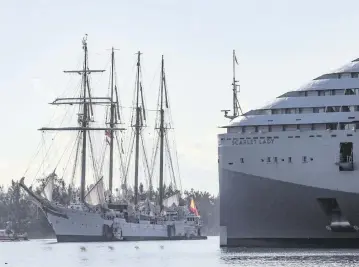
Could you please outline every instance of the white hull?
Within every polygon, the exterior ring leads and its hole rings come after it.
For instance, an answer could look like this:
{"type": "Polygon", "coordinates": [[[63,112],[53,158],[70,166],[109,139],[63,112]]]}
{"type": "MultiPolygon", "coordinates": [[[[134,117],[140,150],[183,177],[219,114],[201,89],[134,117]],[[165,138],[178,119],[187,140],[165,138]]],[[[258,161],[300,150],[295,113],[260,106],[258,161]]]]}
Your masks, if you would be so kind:
{"type": "Polygon", "coordinates": [[[198,226],[188,224],[185,220],[181,221],[169,221],[162,224],[151,224],[147,221],[141,221],[138,223],[133,223],[127,222],[122,218],[104,219],[99,213],[77,210],[66,208],[60,208],[62,214],[67,216],[59,216],[45,211],[46,216],[56,235],[58,242],[79,242],[92,241],[137,240],[184,239],[202,239],[198,226]]]}

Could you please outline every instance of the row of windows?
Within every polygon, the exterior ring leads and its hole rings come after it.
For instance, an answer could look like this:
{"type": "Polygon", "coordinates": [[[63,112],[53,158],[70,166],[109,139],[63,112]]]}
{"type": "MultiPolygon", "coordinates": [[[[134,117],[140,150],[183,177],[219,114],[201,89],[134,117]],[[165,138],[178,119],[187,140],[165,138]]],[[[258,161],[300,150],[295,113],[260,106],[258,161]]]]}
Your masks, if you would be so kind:
{"type": "Polygon", "coordinates": [[[301,108],[288,108],[270,109],[254,110],[247,114],[250,115],[269,115],[288,114],[300,114],[317,113],[321,113],[342,112],[358,112],[359,110],[359,106],[357,105],[345,105],[343,106],[325,106],[321,107],[301,108]]]}
{"type": "Polygon", "coordinates": [[[340,122],[338,123],[331,123],[309,124],[301,124],[279,125],[275,125],[253,126],[242,126],[232,127],[228,129],[228,133],[246,133],[267,132],[272,132],[295,131],[305,131],[338,130],[355,130],[359,129],[359,122],[353,123],[346,123],[340,122]]]}
{"type": "Polygon", "coordinates": [[[334,73],[322,75],[321,77],[317,78],[318,79],[340,79],[353,78],[357,78],[359,77],[359,73],[357,72],[349,72],[345,73],[334,73]]]}
{"type": "Polygon", "coordinates": [[[298,91],[294,91],[288,92],[281,96],[279,97],[298,97],[317,96],[327,96],[346,95],[359,95],[359,88],[350,88],[346,89],[337,89],[317,90],[298,91]]]}
{"type": "MultiPolygon", "coordinates": [[[[278,163],[279,160],[278,157],[268,157],[265,159],[261,159],[261,162],[274,163],[278,163]]],[[[307,156],[302,156],[302,163],[306,163],[314,160],[312,157],[308,158],[307,156]]],[[[287,160],[288,163],[292,163],[292,157],[288,157],[287,160]]],[[[244,158],[240,158],[240,163],[244,163],[244,158]]],[[[281,158],[281,161],[283,162],[286,160],[283,158],[281,158]]],[[[228,163],[231,165],[234,163],[228,163]]]]}

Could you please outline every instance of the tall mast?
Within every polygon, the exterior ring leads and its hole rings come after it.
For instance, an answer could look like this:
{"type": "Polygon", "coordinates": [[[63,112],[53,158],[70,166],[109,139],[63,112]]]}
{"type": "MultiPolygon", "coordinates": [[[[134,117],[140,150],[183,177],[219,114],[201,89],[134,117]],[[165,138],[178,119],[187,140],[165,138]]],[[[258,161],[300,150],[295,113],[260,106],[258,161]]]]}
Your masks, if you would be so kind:
{"type": "Polygon", "coordinates": [[[162,54],[161,70],[161,74],[160,103],[160,154],[160,169],[159,190],[159,203],[160,209],[162,212],[163,202],[164,193],[163,190],[163,171],[164,159],[163,161],[164,153],[164,131],[165,133],[164,124],[164,116],[163,101],[164,85],[163,87],[164,79],[164,58],[162,54]]]}
{"type": "Polygon", "coordinates": [[[115,113],[114,92],[114,48],[112,48],[111,59],[111,94],[110,121],[110,152],[109,173],[109,189],[111,194],[112,194],[113,180],[113,158],[114,138],[114,133],[113,129],[114,127],[115,113]]]}
{"type": "Polygon", "coordinates": [[[135,199],[134,201],[136,206],[138,202],[138,179],[139,159],[139,144],[141,125],[140,121],[141,112],[140,99],[139,99],[141,91],[140,76],[140,55],[141,55],[140,51],[138,51],[137,56],[137,72],[136,91],[136,112],[135,133],[135,183],[134,194],[135,199]]]}
{"type": "Polygon", "coordinates": [[[225,117],[231,119],[233,119],[239,116],[239,111],[241,110],[238,99],[239,87],[238,82],[236,79],[236,72],[235,67],[237,63],[238,66],[238,62],[236,57],[235,50],[233,50],[233,54],[232,58],[233,64],[233,74],[232,89],[233,93],[232,95],[233,109],[233,113],[232,115],[228,115],[229,110],[221,110],[225,113],[225,117]]]}
{"type": "Polygon", "coordinates": [[[237,89],[238,84],[237,86],[236,82],[237,83],[235,75],[235,69],[236,59],[235,50],[233,50],[233,80],[232,84],[233,88],[233,118],[238,117],[239,113],[238,106],[237,89]]]}
{"type": "Polygon", "coordinates": [[[82,154],[81,175],[81,187],[80,200],[83,202],[85,198],[86,175],[86,153],[87,137],[88,117],[88,104],[86,100],[86,93],[88,84],[87,83],[88,79],[87,78],[88,67],[87,58],[88,54],[87,47],[87,38],[86,36],[83,40],[84,57],[83,72],[83,78],[82,76],[83,82],[83,107],[82,122],[82,126],[83,130],[82,131],[83,135],[82,150],[82,154]]]}
{"type": "MultiPolygon", "coordinates": [[[[89,75],[92,73],[101,73],[105,70],[89,70],[88,64],[87,33],[82,42],[82,47],[84,51],[84,59],[83,68],[80,70],[73,70],[63,71],[66,73],[81,74],[83,92],[79,97],[65,98],[57,98],[50,104],[55,105],[78,105],[82,108],[82,113],[78,114],[78,118],[79,126],[75,127],[43,127],[38,130],[43,131],[78,131],[82,132],[82,146],[81,169],[81,178],[80,199],[83,203],[85,200],[86,175],[87,137],[87,131],[105,131],[126,130],[122,128],[94,127],[89,127],[89,123],[92,115],[93,115],[93,105],[112,105],[116,103],[108,97],[92,97],[89,82],[89,75]]],[[[117,92],[115,86],[114,91],[117,92]]]]}

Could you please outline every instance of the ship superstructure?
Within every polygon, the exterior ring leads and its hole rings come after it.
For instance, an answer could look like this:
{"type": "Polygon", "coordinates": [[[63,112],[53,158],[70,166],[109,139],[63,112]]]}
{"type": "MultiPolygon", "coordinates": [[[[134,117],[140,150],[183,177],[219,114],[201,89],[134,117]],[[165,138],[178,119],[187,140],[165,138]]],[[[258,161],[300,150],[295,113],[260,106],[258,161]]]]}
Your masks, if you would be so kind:
{"type": "Polygon", "coordinates": [[[279,246],[359,247],[359,170],[358,166],[359,140],[359,58],[341,67],[318,77],[296,90],[286,92],[267,105],[244,113],[240,115],[238,109],[230,116],[231,121],[226,127],[226,133],[218,135],[218,143],[220,198],[220,206],[221,246],[279,246]]]}

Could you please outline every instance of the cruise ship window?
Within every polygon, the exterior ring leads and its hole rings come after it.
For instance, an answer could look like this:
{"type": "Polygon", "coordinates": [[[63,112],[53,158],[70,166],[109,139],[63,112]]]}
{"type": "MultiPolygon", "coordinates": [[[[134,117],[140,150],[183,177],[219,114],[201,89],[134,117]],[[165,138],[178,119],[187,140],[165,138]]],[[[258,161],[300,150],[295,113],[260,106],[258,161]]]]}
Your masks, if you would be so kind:
{"type": "Polygon", "coordinates": [[[325,95],[325,91],[323,90],[319,90],[318,92],[318,96],[324,96],[325,95]]]}
{"type": "Polygon", "coordinates": [[[356,128],[356,124],[354,123],[341,123],[339,124],[340,126],[340,130],[355,130],[356,128]]]}
{"type": "Polygon", "coordinates": [[[278,162],[278,158],[276,157],[274,157],[274,162],[277,163],[278,162]]]}
{"type": "Polygon", "coordinates": [[[244,163],[244,158],[240,158],[240,162],[243,163],[244,163]]]}
{"type": "Polygon", "coordinates": [[[271,162],[271,158],[269,157],[267,157],[267,161],[268,163],[271,162]]]}
{"type": "Polygon", "coordinates": [[[307,158],[308,157],[304,156],[302,158],[303,163],[306,163],[307,162],[307,158]]]}
{"type": "Polygon", "coordinates": [[[323,107],[316,107],[314,108],[313,109],[313,113],[321,113],[325,112],[325,108],[323,107]]]}
{"type": "Polygon", "coordinates": [[[339,123],[339,129],[341,130],[345,130],[346,128],[346,123],[339,123]]]}
{"type": "Polygon", "coordinates": [[[335,90],[330,90],[330,95],[335,95],[336,94],[335,90]]]}
{"type": "Polygon", "coordinates": [[[292,158],[290,157],[288,157],[288,163],[292,163],[292,158]]]}
{"type": "Polygon", "coordinates": [[[329,105],[326,109],[326,112],[335,112],[335,111],[334,107],[330,106],[329,105]]]}
{"type": "Polygon", "coordinates": [[[351,78],[358,78],[358,73],[351,73],[351,78]]]}
{"type": "Polygon", "coordinates": [[[345,95],[355,95],[355,93],[353,89],[346,89],[345,91],[345,95]]]}
{"type": "Polygon", "coordinates": [[[335,91],[337,92],[334,94],[339,95],[344,95],[345,91],[344,89],[336,89],[335,91]]]}
{"type": "Polygon", "coordinates": [[[338,75],[338,79],[341,79],[342,75],[340,72],[338,75]]]}
{"type": "Polygon", "coordinates": [[[274,115],[275,114],[279,114],[279,110],[277,109],[272,109],[272,114],[274,115]]]}
{"type": "Polygon", "coordinates": [[[270,124],[268,127],[268,132],[272,132],[272,126],[270,124]]]}
{"type": "Polygon", "coordinates": [[[326,125],[326,129],[329,130],[336,130],[337,128],[337,123],[327,123],[326,125]]]}
{"type": "Polygon", "coordinates": [[[350,110],[349,106],[342,106],[342,112],[350,112],[350,110]]]}

